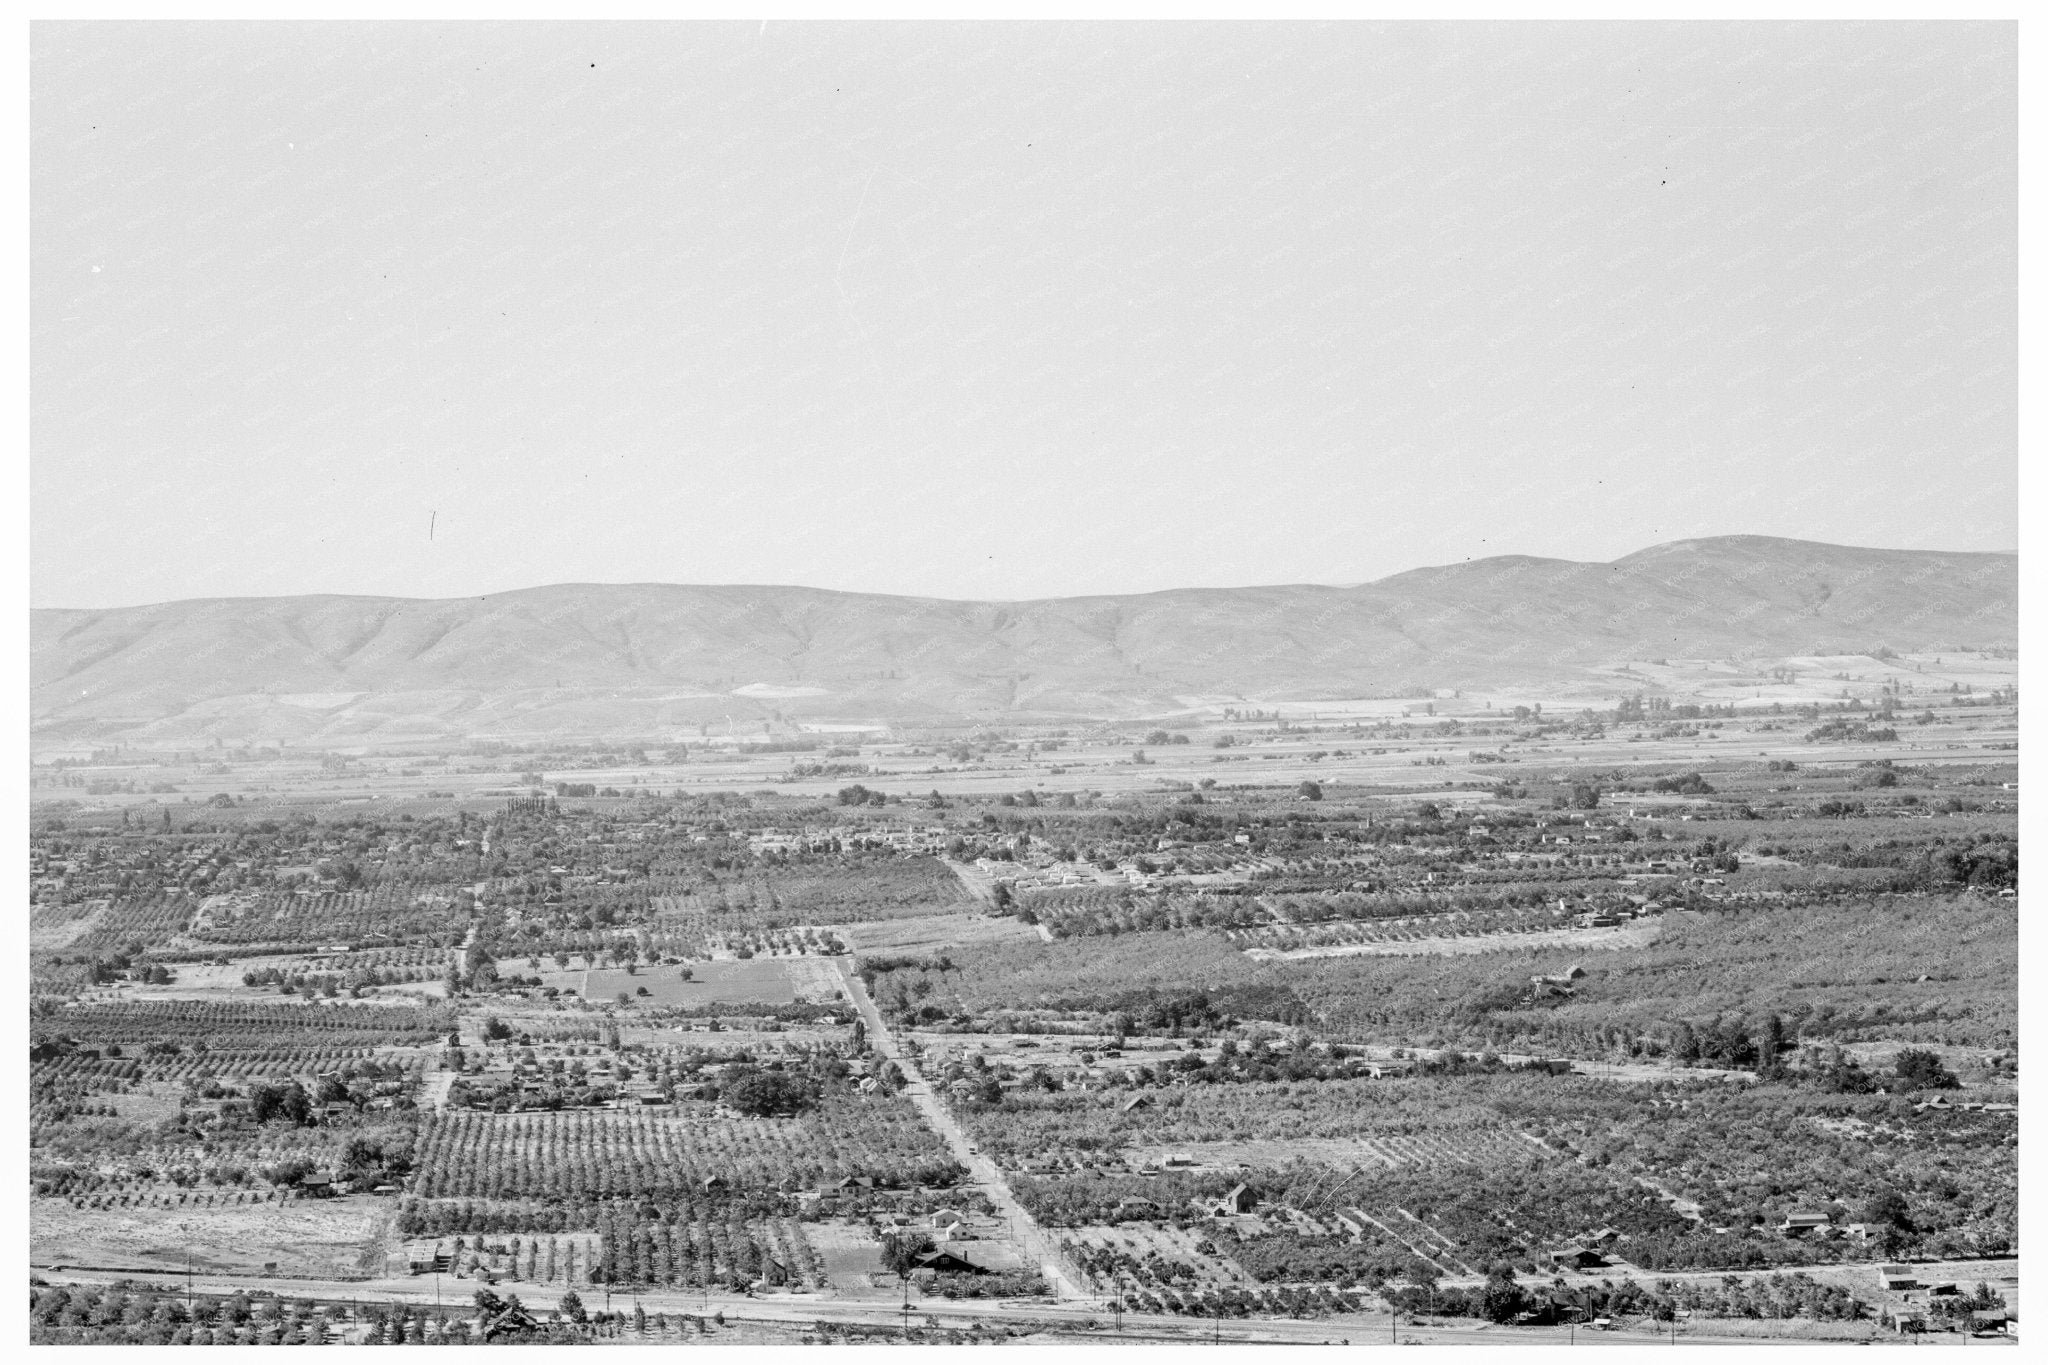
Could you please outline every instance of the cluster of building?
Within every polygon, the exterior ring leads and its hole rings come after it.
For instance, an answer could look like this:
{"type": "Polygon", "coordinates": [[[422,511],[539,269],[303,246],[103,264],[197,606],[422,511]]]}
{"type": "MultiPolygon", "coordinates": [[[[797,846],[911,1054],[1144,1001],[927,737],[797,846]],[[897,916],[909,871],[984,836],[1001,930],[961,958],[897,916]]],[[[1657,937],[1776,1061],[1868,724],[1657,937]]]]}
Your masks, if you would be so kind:
{"type": "Polygon", "coordinates": [[[801,826],[787,827],[768,826],[748,832],[744,839],[752,853],[820,853],[858,849],[887,849],[904,853],[934,855],[943,854],[956,833],[941,825],[913,826],[837,825],[826,827],[801,826]]]}

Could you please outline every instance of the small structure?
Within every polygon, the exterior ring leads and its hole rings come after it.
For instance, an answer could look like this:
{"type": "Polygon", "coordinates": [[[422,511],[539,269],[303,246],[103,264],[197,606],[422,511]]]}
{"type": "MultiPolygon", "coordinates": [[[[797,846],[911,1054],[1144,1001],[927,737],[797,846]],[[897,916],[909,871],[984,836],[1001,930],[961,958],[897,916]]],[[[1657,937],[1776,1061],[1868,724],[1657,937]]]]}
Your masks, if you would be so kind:
{"type": "Polygon", "coordinates": [[[1150,1094],[1141,1092],[1130,1097],[1120,1106],[1120,1113],[1129,1114],[1139,1108],[1148,1106],[1153,1102],[1150,1094]]]}
{"type": "Polygon", "coordinates": [[[1970,1329],[1973,1334],[2009,1334],[2012,1330],[2015,1319],[2007,1309],[1984,1309],[1973,1311],[1970,1316],[1970,1329]]]}
{"type": "Polygon", "coordinates": [[[1148,1220],[1156,1220],[1164,1216],[1164,1210],[1154,1201],[1142,1198],[1124,1198],[1115,1205],[1115,1212],[1118,1217],[1148,1220]]]}
{"type": "Polygon", "coordinates": [[[1608,1263],[1598,1252],[1584,1246],[1572,1245],[1551,1252],[1548,1257],[1552,1265],[1560,1269],[1583,1271],[1603,1267],[1608,1263]]]}
{"type": "Polygon", "coordinates": [[[480,1335],[486,1342],[508,1336],[530,1333],[538,1330],[538,1323],[523,1307],[515,1303],[501,1305],[495,1312],[486,1314],[480,1321],[480,1335]]]}
{"type": "Polygon", "coordinates": [[[1211,1206],[1215,1217],[1234,1217],[1252,1212],[1258,1201],[1247,1184],[1240,1182],[1211,1206]]]}
{"type": "Polygon", "coordinates": [[[334,1193],[335,1177],[330,1171],[315,1171],[303,1177],[299,1185],[308,1197],[328,1197],[334,1193]]]}
{"type": "Polygon", "coordinates": [[[1906,1265],[1886,1264],[1878,1268],[1879,1288],[1886,1293],[1901,1293],[1919,1288],[1918,1276],[1911,1267],[1906,1265]]]}
{"type": "Polygon", "coordinates": [[[1832,1223],[1831,1215],[1824,1211],[1804,1210],[1796,1210],[1787,1213],[1778,1230],[1788,1236],[1796,1236],[1828,1226],[1832,1223]]]}
{"type": "Polygon", "coordinates": [[[933,1250],[916,1257],[915,1270],[931,1272],[935,1274],[958,1274],[979,1275],[988,1273],[986,1269],[951,1251],[933,1250]]]}
{"type": "Polygon", "coordinates": [[[1889,1303],[1882,1306],[1879,1313],[1880,1326],[1899,1334],[1921,1333],[1926,1330],[1926,1314],[1918,1306],[1908,1303],[1889,1303]]]}

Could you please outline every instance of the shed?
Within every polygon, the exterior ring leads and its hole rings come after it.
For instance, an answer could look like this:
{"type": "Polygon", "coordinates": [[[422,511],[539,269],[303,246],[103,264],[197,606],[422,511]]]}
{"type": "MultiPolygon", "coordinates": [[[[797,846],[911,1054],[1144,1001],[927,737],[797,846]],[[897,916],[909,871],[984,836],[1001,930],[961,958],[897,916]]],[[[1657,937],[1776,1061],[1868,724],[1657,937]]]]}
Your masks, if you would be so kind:
{"type": "Polygon", "coordinates": [[[1924,1312],[1916,1306],[1909,1304],[1895,1303],[1884,1305],[1880,1310],[1879,1316],[1880,1326],[1901,1334],[1923,1332],[1927,1326],[1924,1312]]]}

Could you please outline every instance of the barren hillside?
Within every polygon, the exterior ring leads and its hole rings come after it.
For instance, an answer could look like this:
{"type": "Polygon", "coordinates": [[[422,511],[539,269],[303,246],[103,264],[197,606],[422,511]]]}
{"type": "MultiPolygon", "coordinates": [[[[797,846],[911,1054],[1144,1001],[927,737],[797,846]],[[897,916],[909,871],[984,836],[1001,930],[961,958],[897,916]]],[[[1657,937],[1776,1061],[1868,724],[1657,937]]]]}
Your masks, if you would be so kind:
{"type": "Polygon", "coordinates": [[[645,734],[727,718],[1123,717],[1173,712],[1192,696],[1313,699],[1568,683],[1625,660],[1666,656],[1733,658],[2011,643],[2017,636],[2017,557],[2010,555],[1869,550],[1755,536],[1666,543],[1605,565],[1507,556],[1415,571],[1354,587],[1297,585],[1010,602],[965,602],[767,586],[557,585],[470,599],[427,600],[333,596],[199,600],[105,610],[39,610],[32,613],[33,723],[39,737],[391,739],[508,734],[645,734]]]}

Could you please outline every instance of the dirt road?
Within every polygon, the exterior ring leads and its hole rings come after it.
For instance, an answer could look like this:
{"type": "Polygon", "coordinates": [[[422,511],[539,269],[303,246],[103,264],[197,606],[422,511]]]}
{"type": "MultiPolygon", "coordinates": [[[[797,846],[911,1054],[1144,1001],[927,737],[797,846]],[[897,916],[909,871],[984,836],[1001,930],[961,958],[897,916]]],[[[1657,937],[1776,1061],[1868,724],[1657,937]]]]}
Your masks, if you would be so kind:
{"type": "Polygon", "coordinates": [[[846,984],[847,995],[861,1014],[870,1041],[877,1051],[897,1065],[906,1080],[904,1094],[915,1104],[932,1128],[946,1140],[956,1159],[969,1170],[971,1182],[982,1189],[998,1214],[1009,1226],[1022,1251],[1039,1265],[1058,1299],[1086,1298],[1086,1290],[1066,1268],[1053,1242],[1017,1201],[996,1163],[982,1154],[892,1034],[854,967],[852,958],[835,959],[846,984]]]}

